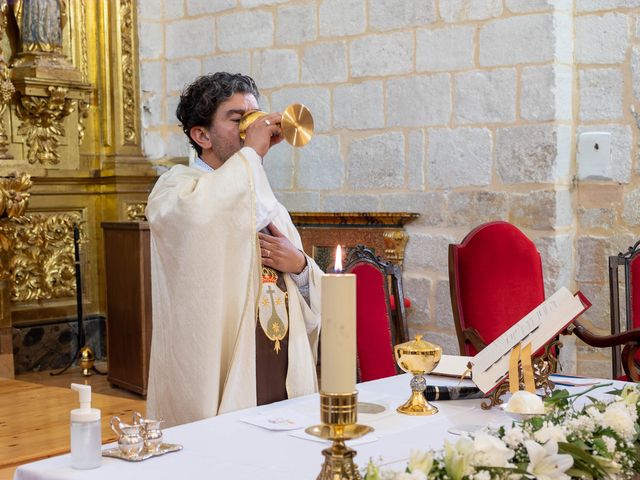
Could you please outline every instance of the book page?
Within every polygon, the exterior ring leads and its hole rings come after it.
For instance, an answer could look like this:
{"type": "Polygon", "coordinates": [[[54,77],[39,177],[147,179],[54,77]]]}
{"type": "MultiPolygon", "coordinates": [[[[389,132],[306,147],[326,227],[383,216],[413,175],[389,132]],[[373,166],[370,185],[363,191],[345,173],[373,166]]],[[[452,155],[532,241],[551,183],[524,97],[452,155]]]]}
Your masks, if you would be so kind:
{"type": "Polygon", "coordinates": [[[471,373],[468,369],[467,364],[474,358],[469,356],[449,355],[443,354],[439,363],[435,369],[431,373],[431,375],[435,375],[448,376],[460,378],[464,373],[466,378],[471,378],[471,373]]]}
{"type": "Polygon", "coordinates": [[[533,310],[473,358],[472,379],[481,390],[486,393],[496,387],[508,372],[510,351],[519,343],[526,344],[530,342],[534,353],[546,344],[569,324],[572,320],[586,309],[578,297],[574,296],[567,288],[563,287],[533,310]]]}

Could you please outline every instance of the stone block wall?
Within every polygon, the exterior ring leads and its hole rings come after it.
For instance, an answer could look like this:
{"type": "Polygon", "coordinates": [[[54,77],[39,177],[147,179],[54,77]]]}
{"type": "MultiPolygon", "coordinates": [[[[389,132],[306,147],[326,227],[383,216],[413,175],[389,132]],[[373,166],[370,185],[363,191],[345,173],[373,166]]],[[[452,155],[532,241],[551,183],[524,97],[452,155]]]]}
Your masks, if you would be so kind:
{"type": "MultiPolygon", "coordinates": [[[[422,215],[408,227],[410,235],[404,268],[406,293],[412,300],[410,330],[424,332],[449,353],[457,353],[448,288],[447,247],[480,223],[492,220],[512,221],[536,242],[543,258],[548,295],[559,287],[582,288],[595,304],[587,319],[597,328],[606,328],[608,315],[606,256],[624,247],[639,233],[638,130],[632,107],[638,105],[640,65],[640,0],[216,0],[144,0],[139,3],[141,73],[146,155],[157,162],[189,156],[189,148],[173,114],[181,88],[200,74],[222,70],[251,74],[261,89],[263,110],[280,110],[293,101],[308,104],[316,121],[316,136],[306,148],[294,149],[283,143],[268,154],[264,164],[276,193],[288,209],[298,211],[413,211],[422,215]],[[613,133],[611,178],[577,178],[576,134],[594,129],[613,133]]],[[[608,375],[608,355],[577,347],[571,338],[563,352],[565,370],[608,375]]]]}
{"type": "MultiPolygon", "coordinates": [[[[575,68],[578,94],[575,100],[576,114],[574,125],[576,136],[583,132],[595,131],[610,132],[612,141],[610,164],[605,166],[598,175],[591,175],[577,162],[577,185],[574,211],[577,227],[575,243],[575,285],[588,295],[595,306],[584,316],[587,322],[604,333],[610,330],[608,269],[605,260],[608,256],[623,252],[640,238],[640,164],[639,160],[640,120],[636,113],[640,105],[640,0],[584,0],[575,2],[575,68]]],[[[584,374],[610,375],[609,352],[596,350],[580,344],[578,350],[578,372],[584,374]]]]}

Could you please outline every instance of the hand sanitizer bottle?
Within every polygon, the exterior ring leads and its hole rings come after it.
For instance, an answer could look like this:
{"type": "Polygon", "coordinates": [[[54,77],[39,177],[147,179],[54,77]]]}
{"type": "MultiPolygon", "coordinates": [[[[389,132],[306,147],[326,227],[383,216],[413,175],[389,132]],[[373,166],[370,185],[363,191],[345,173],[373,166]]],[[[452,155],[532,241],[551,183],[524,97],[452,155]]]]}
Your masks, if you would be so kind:
{"type": "Polygon", "coordinates": [[[71,384],[71,388],[79,392],[80,408],[72,410],[70,414],[71,418],[70,442],[71,446],[71,466],[76,469],[91,469],[99,467],[101,463],[101,424],[100,422],[101,414],[99,409],[91,408],[91,386],[79,384],[71,384]]]}

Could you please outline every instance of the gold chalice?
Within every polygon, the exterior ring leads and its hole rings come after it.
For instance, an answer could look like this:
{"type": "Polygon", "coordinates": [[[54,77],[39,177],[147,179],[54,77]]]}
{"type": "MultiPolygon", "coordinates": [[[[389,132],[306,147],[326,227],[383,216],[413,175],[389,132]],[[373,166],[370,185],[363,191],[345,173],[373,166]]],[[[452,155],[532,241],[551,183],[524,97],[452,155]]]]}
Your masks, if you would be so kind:
{"type": "Polygon", "coordinates": [[[438,364],[441,358],[442,352],[441,347],[426,341],[422,340],[422,335],[416,335],[415,339],[395,346],[394,350],[397,363],[403,371],[413,374],[410,384],[412,391],[411,397],[401,406],[396,409],[400,413],[411,415],[432,415],[438,412],[438,409],[429,403],[424,396],[424,392],[426,388],[426,381],[423,375],[431,372],[438,364]]]}
{"type": "MultiPolygon", "coordinates": [[[[282,114],[282,119],[280,125],[283,136],[288,143],[295,147],[301,147],[307,144],[313,135],[314,127],[314,122],[310,111],[304,104],[291,104],[285,108],[282,114]]],[[[245,113],[240,120],[239,129],[241,139],[245,139],[247,128],[255,121],[267,115],[269,113],[259,110],[253,110],[245,113]]]]}

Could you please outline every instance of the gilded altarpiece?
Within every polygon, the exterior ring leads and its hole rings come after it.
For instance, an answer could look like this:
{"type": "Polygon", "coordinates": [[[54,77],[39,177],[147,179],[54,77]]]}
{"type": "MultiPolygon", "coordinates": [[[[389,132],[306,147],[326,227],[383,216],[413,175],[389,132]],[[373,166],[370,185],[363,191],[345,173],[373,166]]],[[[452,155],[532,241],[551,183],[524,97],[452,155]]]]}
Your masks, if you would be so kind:
{"type": "Polygon", "coordinates": [[[76,315],[75,283],[73,249],[73,224],[80,224],[85,315],[104,315],[106,307],[101,222],[126,220],[138,211],[157,176],[141,152],[136,8],[133,0],[0,0],[0,178],[16,173],[30,179],[28,206],[19,219],[1,218],[2,228],[11,230],[1,273],[9,282],[10,322],[14,328],[74,319],[76,315]]]}

